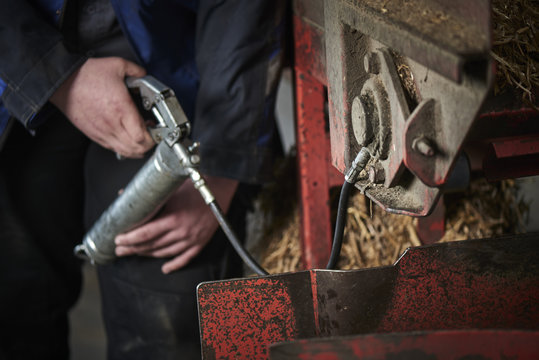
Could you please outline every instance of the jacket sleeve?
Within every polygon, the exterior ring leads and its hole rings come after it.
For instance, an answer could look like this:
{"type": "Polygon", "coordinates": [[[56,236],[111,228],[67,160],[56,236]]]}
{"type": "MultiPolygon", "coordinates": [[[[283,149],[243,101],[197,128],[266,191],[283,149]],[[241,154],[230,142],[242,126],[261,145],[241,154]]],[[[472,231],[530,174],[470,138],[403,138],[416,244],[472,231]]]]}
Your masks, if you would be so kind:
{"type": "Polygon", "coordinates": [[[11,116],[16,118],[29,128],[37,126],[36,122],[32,121],[37,113],[63,81],[87,59],[83,55],[70,53],[64,44],[61,32],[47,20],[47,15],[27,2],[22,0],[15,1],[5,0],[0,0],[0,65],[0,83],[1,101],[11,116]]]}
{"type": "Polygon", "coordinates": [[[243,182],[256,183],[265,180],[271,173],[271,162],[276,132],[273,115],[276,91],[283,59],[283,46],[285,1],[265,0],[240,0],[236,1],[210,0],[200,0],[197,20],[196,61],[200,79],[193,130],[193,138],[200,143],[201,169],[204,174],[233,178],[243,182]]]}

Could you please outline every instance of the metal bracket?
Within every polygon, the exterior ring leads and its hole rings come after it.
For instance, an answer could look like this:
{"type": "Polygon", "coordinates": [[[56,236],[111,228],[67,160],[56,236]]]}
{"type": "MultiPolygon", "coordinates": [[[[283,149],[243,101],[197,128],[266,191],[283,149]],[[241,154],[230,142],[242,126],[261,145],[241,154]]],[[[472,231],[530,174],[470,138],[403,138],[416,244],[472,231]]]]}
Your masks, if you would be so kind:
{"type": "Polygon", "coordinates": [[[351,162],[353,155],[363,146],[367,146],[375,158],[370,164],[369,176],[364,176],[356,185],[386,211],[424,217],[431,212],[440,194],[440,188],[447,182],[464,140],[486,97],[491,85],[492,72],[490,58],[490,2],[482,0],[472,3],[460,0],[448,4],[437,0],[412,0],[391,2],[378,0],[341,0],[324,2],[325,45],[330,111],[330,127],[332,143],[332,159],[335,166],[344,173],[351,162]]]}

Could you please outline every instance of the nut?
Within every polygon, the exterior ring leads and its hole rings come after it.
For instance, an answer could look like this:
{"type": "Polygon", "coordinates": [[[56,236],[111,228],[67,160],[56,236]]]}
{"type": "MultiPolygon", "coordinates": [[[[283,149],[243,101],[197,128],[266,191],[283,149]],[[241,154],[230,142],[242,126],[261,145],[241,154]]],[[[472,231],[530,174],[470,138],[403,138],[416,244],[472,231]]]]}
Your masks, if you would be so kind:
{"type": "Polygon", "coordinates": [[[380,184],[384,182],[385,180],[385,171],[381,164],[377,163],[376,164],[370,167],[368,173],[370,182],[374,184],[380,184]]]}

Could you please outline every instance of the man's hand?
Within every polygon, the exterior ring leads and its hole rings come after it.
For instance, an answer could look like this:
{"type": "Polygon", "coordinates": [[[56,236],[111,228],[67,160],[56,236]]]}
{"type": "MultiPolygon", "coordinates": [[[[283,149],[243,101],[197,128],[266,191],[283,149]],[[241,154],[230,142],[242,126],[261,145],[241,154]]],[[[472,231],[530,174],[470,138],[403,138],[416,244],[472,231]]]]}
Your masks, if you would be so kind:
{"type": "Polygon", "coordinates": [[[60,109],[75,126],[91,139],[105,148],[112,150],[126,157],[140,157],[155,144],[146,129],[144,122],[130,96],[124,81],[126,76],[142,77],[146,74],[144,69],[137,65],[121,58],[110,57],[89,59],[59,87],[50,99],[53,104],[60,109]]]}
{"type": "MultiPolygon", "coordinates": [[[[199,192],[195,189],[190,181],[186,181],[182,185],[168,201],[157,217],[145,224],[129,232],[116,237],[116,256],[141,255],[160,258],[169,257],[173,258],[162,266],[162,270],[165,274],[181,268],[191,261],[204,247],[212,237],[218,227],[218,223],[210,209],[204,202],[199,192]]],[[[227,211],[238,184],[237,180],[213,177],[206,177],[207,184],[213,193],[223,211],[227,211]]]]}

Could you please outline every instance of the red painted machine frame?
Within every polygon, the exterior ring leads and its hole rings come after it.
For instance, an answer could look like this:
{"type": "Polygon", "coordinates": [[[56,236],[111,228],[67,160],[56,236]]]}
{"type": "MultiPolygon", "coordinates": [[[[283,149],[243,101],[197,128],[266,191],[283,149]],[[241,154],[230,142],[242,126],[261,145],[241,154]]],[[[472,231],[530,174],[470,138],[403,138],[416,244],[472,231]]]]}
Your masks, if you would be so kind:
{"type": "MultiPolygon", "coordinates": [[[[408,249],[395,265],[350,271],[314,270],[260,277],[201,283],[197,289],[203,359],[268,359],[274,344],[304,339],[303,343],[313,341],[313,346],[302,344],[298,350],[292,342],[293,351],[302,351],[301,359],[310,359],[309,354],[320,348],[320,341],[338,346],[326,346],[326,350],[336,349],[343,343],[353,348],[355,343],[384,341],[375,334],[406,333],[398,336],[408,347],[396,347],[402,351],[414,346],[436,356],[435,344],[449,344],[439,358],[453,358],[456,353],[468,352],[462,355],[486,355],[501,342],[520,346],[512,349],[506,354],[516,354],[523,358],[538,351],[539,327],[539,264],[536,259],[539,248],[539,233],[493,239],[472,240],[432,245],[408,249]],[[478,349],[460,344],[459,336],[473,336],[486,342],[485,347],[478,349]],[[515,343],[511,331],[530,331],[529,335],[515,343]],[[450,330],[461,331],[455,338],[443,334],[450,330]],[[424,342],[429,339],[435,342],[429,346],[424,342]],[[492,336],[491,330],[498,331],[492,336]]],[[[335,350],[332,357],[320,357],[320,359],[352,359],[356,357],[338,357],[339,352],[335,350]]],[[[393,357],[401,360],[418,357],[393,357]]]]}

